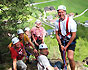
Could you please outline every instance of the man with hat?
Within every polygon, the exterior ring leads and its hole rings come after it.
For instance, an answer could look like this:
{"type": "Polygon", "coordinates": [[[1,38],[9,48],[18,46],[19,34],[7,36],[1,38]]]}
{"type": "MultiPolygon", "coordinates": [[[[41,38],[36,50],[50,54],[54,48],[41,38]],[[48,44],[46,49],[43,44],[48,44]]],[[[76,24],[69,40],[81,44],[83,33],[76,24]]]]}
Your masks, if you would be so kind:
{"type": "MultiPolygon", "coordinates": [[[[37,51],[34,46],[33,44],[27,35],[25,35],[23,30],[22,29],[18,29],[17,31],[18,37],[21,43],[23,43],[24,46],[26,50],[27,47],[30,47],[26,45],[30,44],[32,46],[34,53],[37,53],[37,51]]],[[[13,43],[11,43],[8,45],[9,49],[13,46],[13,43]]],[[[30,55],[31,54],[27,51],[26,51],[29,58],[30,55]]],[[[29,60],[28,58],[27,62],[28,64],[29,60]]]]}
{"type": "Polygon", "coordinates": [[[57,13],[58,11],[59,20],[56,21],[55,24],[56,37],[59,44],[59,47],[61,54],[63,60],[63,55],[64,57],[63,52],[64,50],[66,54],[66,50],[67,51],[67,55],[70,63],[71,70],[75,70],[74,54],[75,48],[76,44],[75,46],[76,41],[75,40],[77,28],[77,24],[76,23],[72,18],[67,16],[66,13],[66,7],[64,5],[60,5],[59,7],[58,5],[57,13]]]}
{"type": "Polygon", "coordinates": [[[31,38],[30,29],[31,28],[27,27],[24,29],[25,34],[30,38],[31,38]]]}
{"type": "MultiPolygon", "coordinates": [[[[26,48],[26,44],[28,44],[29,43],[32,47],[35,53],[37,53],[37,51],[34,46],[32,42],[30,40],[28,36],[23,33],[25,32],[21,29],[18,29],[17,31],[18,37],[20,41],[20,43],[21,41],[26,48]]],[[[9,50],[11,48],[12,44],[11,42],[8,46],[9,50]]]]}
{"type": "Polygon", "coordinates": [[[13,45],[10,49],[11,53],[11,57],[13,60],[13,70],[17,70],[19,68],[22,70],[26,70],[27,68],[27,66],[22,60],[25,55],[25,59],[28,59],[23,45],[19,40],[17,37],[14,37],[12,40],[13,45]]]}
{"type": "Polygon", "coordinates": [[[39,50],[40,52],[38,58],[37,56],[38,64],[37,63],[38,70],[60,70],[56,67],[54,67],[56,68],[52,67],[47,57],[47,56],[49,53],[48,48],[46,44],[40,44],[39,46],[39,50]]]}
{"type": "Polygon", "coordinates": [[[37,25],[31,29],[31,34],[32,40],[35,45],[35,47],[38,51],[39,48],[39,45],[42,43],[44,43],[44,38],[47,32],[46,31],[43,27],[41,27],[42,24],[40,20],[37,19],[35,23],[37,25]]]}

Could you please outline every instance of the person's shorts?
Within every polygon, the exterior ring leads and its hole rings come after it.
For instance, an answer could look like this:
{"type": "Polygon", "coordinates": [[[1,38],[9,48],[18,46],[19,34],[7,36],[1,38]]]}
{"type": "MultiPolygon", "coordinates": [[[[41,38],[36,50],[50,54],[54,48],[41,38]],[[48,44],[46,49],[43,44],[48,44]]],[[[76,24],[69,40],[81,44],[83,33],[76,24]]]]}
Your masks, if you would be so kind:
{"type": "Polygon", "coordinates": [[[17,68],[20,70],[26,70],[27,69],[27,65],[21,60],[18,60],[17,63],[17,68]]]}
{"type": "MultiPolygon", "coordinates": [[[[75,44],[71,44],[70,47],[69,45],[66,51],[71,50],[75,51],[76,44],[75,46],[75,44]]],[[[59,44],[59,49],[61,53],[61,46],[59,44]]]]}

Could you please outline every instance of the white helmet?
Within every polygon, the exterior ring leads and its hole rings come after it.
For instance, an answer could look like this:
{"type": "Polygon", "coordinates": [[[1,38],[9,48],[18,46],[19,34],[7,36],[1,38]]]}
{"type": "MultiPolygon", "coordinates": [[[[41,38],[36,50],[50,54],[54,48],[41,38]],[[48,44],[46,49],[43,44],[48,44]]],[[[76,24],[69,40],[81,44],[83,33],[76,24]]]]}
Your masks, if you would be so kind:
{"type": "Polygon", "coordinates": [[[41,21],[37,19],[35,22],[35,24],[37,24],[41,23],[41,21]]]}
{"type": "Polygon", "coordinates": [[[17,32],[17,34],[20,34],[25,32],[21,29],[18,29],[17,32]]]}
{"type": "Polygon", "coordinates": [[[15,36],[12,40],[12,43],[15,44],[20,41],[19,40],[17,37],[16,38],[15,36]]]}
{"type": "Polygon", "coordinates": [[[60,10],[65,10],[66,12],[66,7],[64,5],[60,5],[60,7],[59,5],[57,11],[60,10]]]}
{"type": "Polygon", "coordinates": [[[43,49],[48,48],[46,44],[40,44],[39,47],[39,49],[43,49]]]}
{"type": "Polygon", "coordinates": [[[31,29],[28,27],[27,27],[23,30],[28,31],[31,29]]]}

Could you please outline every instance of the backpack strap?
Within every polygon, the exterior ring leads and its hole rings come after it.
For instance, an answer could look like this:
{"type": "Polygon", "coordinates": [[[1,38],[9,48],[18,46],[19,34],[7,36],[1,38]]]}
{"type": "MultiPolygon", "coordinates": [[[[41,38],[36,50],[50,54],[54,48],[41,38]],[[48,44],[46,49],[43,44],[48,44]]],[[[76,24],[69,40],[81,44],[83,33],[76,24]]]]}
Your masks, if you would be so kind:
{"type": "MultiPolygon", "coordinates": [[[[46,69],[45,68],[43,65],[42,66],[38,60],[39,65],[42,67],[42,70],[46,69]]],[[[46,70],[48,70],[47,67],[46,70]]]]}
{"type": "Polygon", "coordinates": [[[40,64],[39,60],[38,62],[39,64],[42,68],[42,70],[44,70],[44,66],[40,64]]]}
{"type": "MultiPolygon", "coordinates": [[[[16,51],[18,50],[14,47],[12,47],[17,53],[19,56],[19,51],[16,51]]],[[[22,53],[23,53],[23,49],[22,44],[20,48],[22,49],[22,53]]],[[[22,54],[23,56],[25,55],[23,54],[22,54]]]]}

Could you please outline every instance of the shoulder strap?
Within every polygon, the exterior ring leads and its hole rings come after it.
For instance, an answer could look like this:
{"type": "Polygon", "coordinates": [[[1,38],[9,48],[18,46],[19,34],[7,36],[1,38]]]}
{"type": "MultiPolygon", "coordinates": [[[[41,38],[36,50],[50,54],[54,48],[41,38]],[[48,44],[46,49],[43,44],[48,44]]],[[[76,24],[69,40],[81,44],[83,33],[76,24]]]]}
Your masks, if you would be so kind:
{"type": "Polygon", "coordinates": [[[18,53],[17,48],[16,50],[13,46],[12,48],[17,52],[18,55],[18,53]]]}
{"type": "Polygon", "coordinates": [[[67,35],[66,36],[70,35],[72,33],[68,32],[68,27],[69,17],[67,17],[66,26],[66,31],[67,35]]]}
{"type": "Polygon", "coordinates": [[[24,38],[22,39],[23,41],[23,45],[26,46],[25,43],[24,38]]]}
{"type": "MultiPolygon", "coordinates": [[[[12,48],[18,53],[17,48],[16,50],[13,46],[12,48]]],[[[22,44],[20,48],[23,50],[22,44]]],[[[21,43],[21,42],[20,41],[20,43],[21,43]]]]}
{"type": "MultiPolygon", "coordinates": [[[[43,65],[42,66],[38,60],[39,65],[42,67],[42,70],[46,69],[45,68],[43,65]]],[[[48,70],[47,67],[46,70],[48,70]]]]}
{"type": "Polygon", "coordinates": [[[38,62],[39,64],[42,68],[42,70],[44,70],[44,66],[40,64],[39,60],[38,62]]]}

